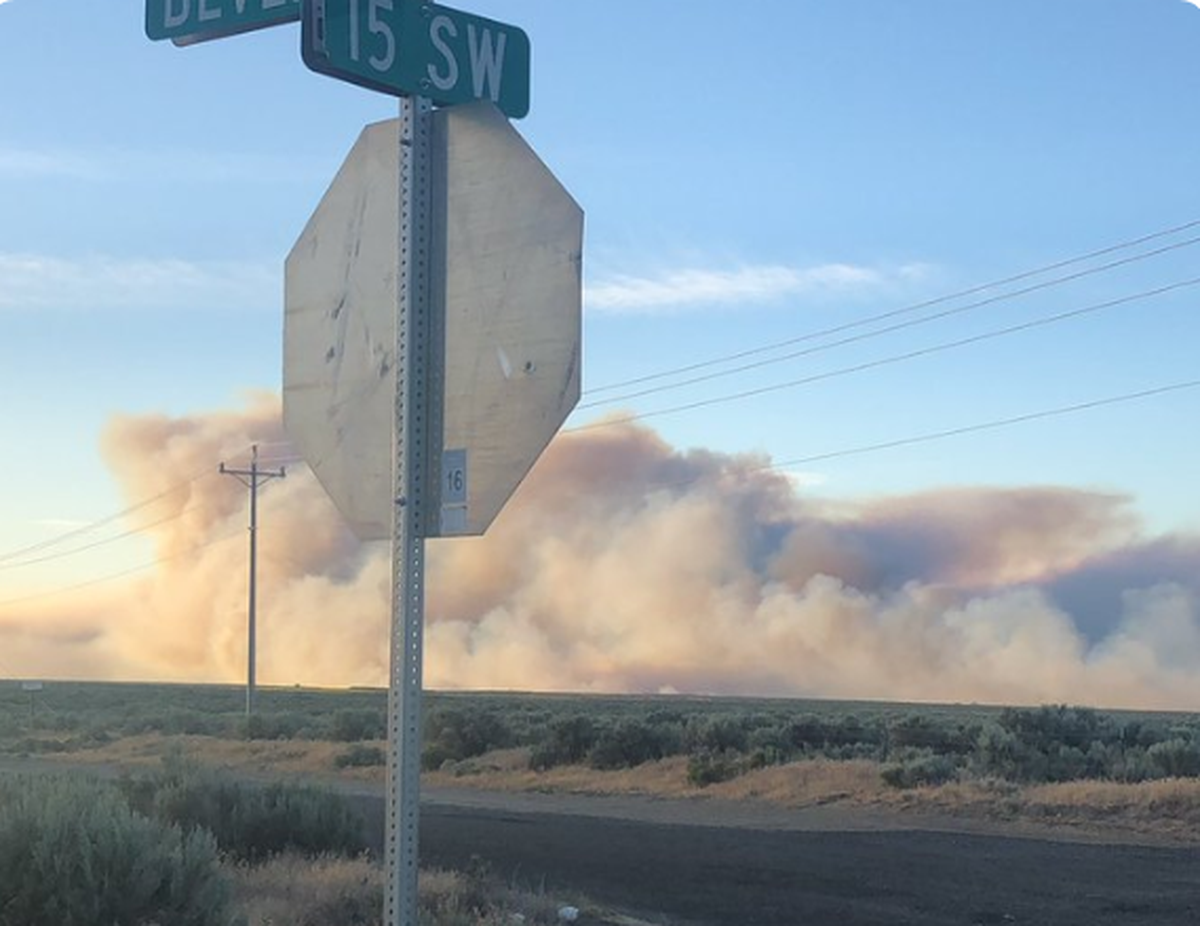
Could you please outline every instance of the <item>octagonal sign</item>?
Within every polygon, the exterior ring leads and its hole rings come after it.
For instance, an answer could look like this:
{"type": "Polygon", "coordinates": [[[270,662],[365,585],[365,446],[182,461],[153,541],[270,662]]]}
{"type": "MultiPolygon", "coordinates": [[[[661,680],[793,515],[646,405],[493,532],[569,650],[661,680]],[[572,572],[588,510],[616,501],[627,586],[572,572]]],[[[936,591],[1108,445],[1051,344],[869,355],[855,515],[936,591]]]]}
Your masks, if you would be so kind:
{"type": "MultiPolygon", "coordinates": [[[[484,532],[579,400],[582,211],[499,111],[488,102],[444,109],[436,113],[433,164],[433,314],[439,330],[435,342],[444,378],[429,392],[443,396],[443,406],[424,416],[438,432],[428,442],[442,454],[428,469],[432,517],[425,536],[474,535],[484,532]]],[[[394,120],[366,127],[287,259],[284,364],[284,423],[290,436],[357,535],[367,540],[391,537],[398,242],[398,123],[394,120]]]]}

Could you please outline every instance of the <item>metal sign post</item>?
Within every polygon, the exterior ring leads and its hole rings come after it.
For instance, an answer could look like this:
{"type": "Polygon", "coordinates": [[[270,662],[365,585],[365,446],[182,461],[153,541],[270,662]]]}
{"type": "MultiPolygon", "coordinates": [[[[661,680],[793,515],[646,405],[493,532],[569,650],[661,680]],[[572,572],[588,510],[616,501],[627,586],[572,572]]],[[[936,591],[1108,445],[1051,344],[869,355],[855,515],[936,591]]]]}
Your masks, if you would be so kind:
{"type": "Polygon", "coordinates": [[[189,44],[300,19],[302,60],[315,71],[400,97],[400,119],[366,126],[286,260],[283,407],[285,429],[360,540],[393,539],[386,814],[385,926],[417,926],[425,539],[483,534],[575,405],[580,395],[582,210],[508,122],[529,111],[531,50],[528,36],[517,27],[422,0],[146,0],[146,32],[152,38],[189,44]]]}
{"type": "Polygon", "coordinates": [[[432,106],[426,98],[409,97],[400,99],[399,241],[396,318],[396,379],[395,383],[393,565],[390,658],[388,760],[387,765],[385,926],[417,926],[418,846],[424,593],[425,495],[431,365],[430,255],[432,106]]]}

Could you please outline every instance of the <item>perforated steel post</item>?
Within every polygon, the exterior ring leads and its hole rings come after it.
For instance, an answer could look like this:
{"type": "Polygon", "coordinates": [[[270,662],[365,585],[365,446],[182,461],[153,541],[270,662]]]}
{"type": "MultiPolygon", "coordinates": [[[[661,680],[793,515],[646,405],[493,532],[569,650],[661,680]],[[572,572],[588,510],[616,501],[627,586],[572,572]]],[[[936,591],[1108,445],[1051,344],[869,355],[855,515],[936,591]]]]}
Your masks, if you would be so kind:
{"type": "Polygon", "coordinates": [[[426,477],[431,368],[430,343],[431,140],[432,108],[427,98],[407,97],[400,100],[399,250],[397,272],[396,357],[396,391],[394,433],[394,483],[393,579],[390,657],[385,916],[385,926],[417,926],[418,838],[424,590],[424,550],[427,500],[423,497],[426,477]]]}

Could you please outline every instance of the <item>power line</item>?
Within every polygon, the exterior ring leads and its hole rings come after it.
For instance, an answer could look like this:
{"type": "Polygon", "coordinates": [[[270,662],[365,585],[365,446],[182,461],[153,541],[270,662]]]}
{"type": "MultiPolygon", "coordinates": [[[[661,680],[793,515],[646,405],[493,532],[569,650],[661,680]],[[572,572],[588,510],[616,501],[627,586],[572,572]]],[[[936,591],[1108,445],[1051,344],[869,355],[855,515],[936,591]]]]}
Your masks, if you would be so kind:
{"type": "Polygon", "coordinates": [[[828,328],[682,366],[588,389],[584,392],[585,396],[637,385],[743,359],[799,343],[841,333],[845,331],[897,317],[1028,279],[1187,231],[1200,226],[1200,218],[1169,228],[1030,270],[904,307],[828,328]]]}
{"type": "Polygon", "coordinates": [[[950,341],[789,381],[710,398],[657,410],[612,418],[568,429],[570,433],[599,429],[727,403],[787,389],[806,385],[939,353],[1033,329],[1047,326],[1117,306],[1161,295],[1200,284],[1198,277],[1115,299],[950,341]]]}
{"type": "MultiPolygon", "coordinates": [[[[957,306],[915,319],[895,323],[886,327],[761,360],[663,385],[647,388],[607,399],[584,403],[578,406],[578,410],[619,403],[653,394],[678,389],[807,356],[962,314],[990,305],[1050,288],[1199,243],[1200,237],[1194,237],[1181,242],[1039,283],[1014,291],[1000,294],[962,306],[957,306]]],[[[786,343],[794,343],[836,333],[866,324],[865,319],[815,333],[786,343]]],[[[897,310],[909,313],[915,309],[897,310]]]]}
{"type": "Polygon", "coordinates": [[[0,571],[30,566],[68,557],[129,538],[182,517],[185,512],[181,511],[156,521],[125,531],[120,534],[66,550],[16,562],[0,562],[0,571]]]}
{"type": "Polygon", "coordinates": [[[212,472],[206,468],[183,481],[167,488],[155,495],[134,504],[120,511],[43,541],[21,548],[16,549],[0,555],[0,563],[32,554],[86,534],[126,517],[163,499],[195,482],[212,472]]]}
{"type": "MultiPolygon", "coordinates": [[[[833,450],[807,456],[743,467],[739,471],[749,474],[784,469],[856,455],[860,455],[1008,427],[1039,420],[1065,416],[1108,406],[1117,405],[1200,387],[1200,380],[1190,380],[1027,413],[884,441],[833,450]]],[[[688,479],[649,483],[646,489],[684,488],[702,481],[713,474],[705,473],[688,479]]]]}
{"type": "Polygon", "coordinates": [[[1140,400],[1156,396],[1200,387],[1200,380],[1192,380],[1034,412],[902,438],[817,454],[774,463],[764,468],[779,469],[928,442],[1021,424],[1037,420],[1063,416],[1093,409],[1140,400]]]}
{"type": "Polygon", "coordinates": [[[0,609],[56,596],[103,584],[144,571],[185,556],[189,556],[200,550],[234,538],[238,534],[228,534],[195,545],[172,555],[161,557],[134,567],[68,586],[11,599],[0,601],[0,609]]]}

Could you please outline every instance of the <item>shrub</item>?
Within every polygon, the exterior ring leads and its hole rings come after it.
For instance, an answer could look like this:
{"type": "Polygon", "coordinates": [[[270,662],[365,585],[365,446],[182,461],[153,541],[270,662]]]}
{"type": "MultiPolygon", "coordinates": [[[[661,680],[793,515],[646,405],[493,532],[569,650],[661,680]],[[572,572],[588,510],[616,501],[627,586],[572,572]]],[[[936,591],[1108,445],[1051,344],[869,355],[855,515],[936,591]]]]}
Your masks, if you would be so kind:
{"type": "Polygon", "coordinates": [[[909,714],[890,723],[887,727],[887,740],[889,750],[910,748],[929,749],[936,753],[962,753],[969,752],[973,738],[963,727],[946,723],[920,714],[909,714]]]}
{"type": "Polygon", "coordinates": [[[743,773],[744,768],[739,754],[730,751],[716,752],[709,750],[702,750],[691,755],[688,760],[687,773],[688,782],[698,788],[730,780],[743,773]]]}
{"type": "Polygon", "coordinates": [[[1176,738],[1167,741],[1156,743],[1146,750],[1145,758],[1152,777],[1193,777],[1200,776],[1200,746],[1183,738],[1176,738]]]}
{"type": "Polygon", "coordinates": [[[330,726],[329,737],[335,741],[350,742],[385,739],[387,735],[386,711],[363,709],[361,710],[339,710],[334,715],[330,726]]]}
{"type": "Polygon", "coordinates": [[[599,734],[596,724],[586,715],[577,715],[572,717],[562,719],[554,723],[547,738],[533,747],[530,756],[530,768],[541,771],[558,765],[577,764],[584,760],[596,744],[599,734]]]}
{"type": "Polygon", "coordinates": [[[765,758],[763,764],[772,764],[786,761],[795,753],[795,746],[790,736],[790,728],[785,724],[776,723],[772,725],[756,728],[749,733],[747,739],[747,749],[753,754],[759,754],[765,758]]]}
{"type": "Polygon", "coordinates": [[[212,833],[222,850],[242,860],[255,861],[287,850],[309,855],[328,853],[352,855],[366,850],[361,819],[351,811],[345,800],[332,792],[308,786],[290,784],[248,785],[184,767],[179,761],[169,761],[160,777],[125,784],[126,794],[155,818],[190,831],[202,828],[212,833]]]}
{"type": "Polygon", "coordinates": [[[312,718],[301,712],[280,712],[278,713],[256,713],[241,721],[240,726],[242,736],[247,739],[284,740],[312,738],[312,718]]]}
{"type": "Polygon", "coordinates": [[[1027,763],[1025,748],[1011,731],[996,723],[989,723],[984,726],[979,733],[971,760],[972,771],[981,778],[994,777],[1012,781],[1021,780],[1027,763]]]}
{"type": "Polygon", "coordinates": [[[1107,739],[1117,735],[1117,731],[1109,729],[1112,725],[1110,721],[1091,709],[1060,705],[1028,709],[1008,708],[1002,711],[998,721],[999,725],[1009,731],[1022,743],[1033,750],[1046,753],[1054,746],[1060,744],[1084,751],[1093,740],[1107,739]]]}
{"type": "Polygon", "coordinates": [[[602,732],[589,756],[589,763],[593,768],[604,770],[632,767],[661,758],[667,753],[664,747],[665,737],[661,730],[637,720],[625,720],[602,732]]]}
{"type": "Polygon", "coordinates": [[[427,769],[437,769],[448,761],[458,761],[483,754],[493,749],[502,748],[511,744],[512,734],[504,720],[496,713],[489,711],[473,711],[450,709],[434,713],[427,719],[422,754],[422,766],[427,769]]]}
{"type": "Polygon", "coordinates": [[[96,926],[100,924],[156,924],[160,926],[225,926],[231,922],[228,887],[219,869],[216,845],[211,835],[198,829],[186,833],[135,813],[115,789],[93,783],[59,779],[21,779],[6,783],[0,793],[0,926],[96,926]]]}
{"type": "Polygon", "coordinates": [[[937,786],[952,780],[957,776],[958,766],[953,758],[943,755],[929,754],[910,758],[904,761],[885,766],[881,773],[882,780],[889,786],[904,789],[926,786],[937,786]]]}
{"type": "Polygon", "coordinates": [[[147,722],[145,726],[150,729],[155,729],[167,735],[175,735],[179,734],[192,735],[221,736],[228,735],[231,725],[227,718],[207,713],[176,708],[168,711],[159,719],[147,722]]]}
{"type": "Polygon", "coordinates": [[[806,715],[795,719],[788,725],[786,733],[790,745],[797,749],[805,751],[818,751],[825,746],[829,738],[827,726],[820,718],[812,715],[806,715]]]}
{"type": "Polygon", "coordinates": [[[380,747],[361,744],[355,744],[345,752],[334,757],[334,764],[337,768],[358,767],[373,767],[386,765],[386,754],[380,747]]]}
{"type": "Polygon", "coordinates": [[[719,753],[729,751],[743,752],[747,749],[748,739],[748,725],[746,717],[723,715],[696,717],[691,718],[686,727],[684,738],[685,746],[691,751],[699,751],[719,753]]]}

